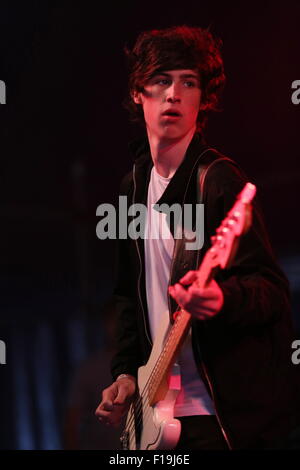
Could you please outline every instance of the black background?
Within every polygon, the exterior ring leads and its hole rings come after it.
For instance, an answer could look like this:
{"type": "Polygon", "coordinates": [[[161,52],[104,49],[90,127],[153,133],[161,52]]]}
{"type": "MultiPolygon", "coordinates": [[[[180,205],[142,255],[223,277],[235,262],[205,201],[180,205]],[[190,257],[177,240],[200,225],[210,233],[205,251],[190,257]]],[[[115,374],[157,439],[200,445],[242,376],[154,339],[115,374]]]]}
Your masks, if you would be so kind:
{"type": "Polygon", "coordinates": [[[180,24],[207,27],[223,40],[223,52],[227,82],[222,103],[223,112],[210,116],[206,137],[210,144],[239,162],[257,186],[272,242],[280,262],[291,282],[294,320],[300,335],[299,287],[300,283],[299,253],[298,190],[300,184],[299,151],[300,106],[291,102],[291,83],[300,78],[300,3],[295,1],[277,2],[223,2],[219,4],[199,1],[183,2],[111,2],[105,5],[98,2],[0,1],[0,79],[6,82],[7,104],[0,106],[0,205],[1,220],[0,241],[1,252],[0,273],[0,338],[7,344],[7,365],[0,365],[1,391],[1,448],[63,448],[62,423],[70,378],[81,360],[109,343],[104,320],[109,316],[109,301],[114,275],[114,240],[97,240],[95,230],[97,222],[96,207],[103,202],[116,204],[120,179],[132,166],[127,144],[140,130],[130,123],[121,103],[127,91],[127,78],[123,47],[132,44],[139,31],[180,24]],[[47,404],[57,417],[51,435],[47,435],[47,404]],[[31,438],[24,442],[24,418],[31,431],[31,438]],[[18,385],[21,375],[25,379],[18,385]]]}

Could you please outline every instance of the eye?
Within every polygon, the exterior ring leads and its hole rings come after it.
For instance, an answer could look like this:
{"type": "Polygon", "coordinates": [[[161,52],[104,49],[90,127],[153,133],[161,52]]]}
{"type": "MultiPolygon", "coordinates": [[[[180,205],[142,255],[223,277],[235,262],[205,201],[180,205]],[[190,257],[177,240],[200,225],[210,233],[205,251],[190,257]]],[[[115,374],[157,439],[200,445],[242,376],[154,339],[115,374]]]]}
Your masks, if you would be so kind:
{"type": "Polygon", "coordinates": [[[184,82],[186,87],[190,88],[192,87],[196,87],[196,85],[197,87],[196,82],[187,80],[187,81],[184,82]]]}
{"type": "Polygon", "coordinates": [[[165,78],[159,78],[161,79],[156,79],[158,80],[154,83],[158,84],[163,85],[168,85],[170,82],[170,80],[165,78]]]}

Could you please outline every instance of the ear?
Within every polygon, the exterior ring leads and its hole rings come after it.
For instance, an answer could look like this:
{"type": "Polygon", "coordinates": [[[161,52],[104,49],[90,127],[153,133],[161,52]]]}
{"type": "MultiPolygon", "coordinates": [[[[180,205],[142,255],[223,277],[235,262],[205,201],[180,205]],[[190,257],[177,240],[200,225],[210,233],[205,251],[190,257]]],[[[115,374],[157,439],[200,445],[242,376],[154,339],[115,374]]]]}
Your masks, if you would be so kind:
{"type": "Polygon", "coordinates": [[[202,103],[202,101],[199,108],[199,112],[202,111],[204,111],[209,108],[209,104],[207,103],[202,103]]]}
{"type": "Polygon", "coordinates": [[[137,104],[142,104],[141,93],[135,90],[134,92],[133,90],[132,97],[133,101],[137,104]]]}

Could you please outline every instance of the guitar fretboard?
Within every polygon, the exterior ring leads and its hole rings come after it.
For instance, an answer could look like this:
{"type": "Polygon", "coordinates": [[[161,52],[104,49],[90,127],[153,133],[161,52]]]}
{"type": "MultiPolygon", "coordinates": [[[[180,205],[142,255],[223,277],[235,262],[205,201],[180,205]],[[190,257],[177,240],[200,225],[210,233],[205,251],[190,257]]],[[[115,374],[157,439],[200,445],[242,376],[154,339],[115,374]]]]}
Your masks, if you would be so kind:
{"type": "MultiPolygon", "coordinates": [[[[191,323],[191,315],[182,308],[175,313],[175,321],[166,338],[164,346],[152,372],[149,382],[148,394],[149,404],[152,405],[161,399],[160,390],[164,381],[169,371],[175,360],[179,350],[189,330],[191,323]]],[[[209,250],[205,256],[198,271],[198,279],[197,283],[199,288],[203,288],[211,275],[212,269],[211,257],[213,256],[213,251],[209,250]]]]}

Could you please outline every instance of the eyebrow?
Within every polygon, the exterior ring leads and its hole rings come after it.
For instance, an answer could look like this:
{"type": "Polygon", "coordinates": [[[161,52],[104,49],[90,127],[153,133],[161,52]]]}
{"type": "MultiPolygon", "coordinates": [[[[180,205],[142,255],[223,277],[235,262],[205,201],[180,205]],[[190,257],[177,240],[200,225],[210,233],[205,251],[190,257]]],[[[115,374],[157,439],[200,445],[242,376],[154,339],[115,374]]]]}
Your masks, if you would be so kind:
{"type": "MultiPolygon", "coordinates": [[[[199,76],[193,73],[189,73],[187,74],[180,74],[179,78],[193,78],[197,80],[199,80],[199,76]]],[[[159,72],[154,75],[156,76],[161,76],[159,75],[165,76],[170,78],[172,76],[169,73],[165,72],[159,72]]]]}

